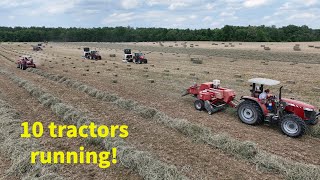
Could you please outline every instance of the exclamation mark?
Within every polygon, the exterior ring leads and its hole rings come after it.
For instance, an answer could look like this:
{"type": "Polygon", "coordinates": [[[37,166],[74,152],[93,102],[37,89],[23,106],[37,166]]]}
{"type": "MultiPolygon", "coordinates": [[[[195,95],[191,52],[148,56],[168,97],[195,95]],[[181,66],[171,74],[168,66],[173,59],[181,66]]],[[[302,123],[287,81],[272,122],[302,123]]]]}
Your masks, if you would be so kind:
{"type": "Polygon", "coordinates": [[[112,162],[114,164],[118,163],[117,162],[116,155],[117,157],[117,149],[116,148],[112,148],[113,159],[112,162]]]}

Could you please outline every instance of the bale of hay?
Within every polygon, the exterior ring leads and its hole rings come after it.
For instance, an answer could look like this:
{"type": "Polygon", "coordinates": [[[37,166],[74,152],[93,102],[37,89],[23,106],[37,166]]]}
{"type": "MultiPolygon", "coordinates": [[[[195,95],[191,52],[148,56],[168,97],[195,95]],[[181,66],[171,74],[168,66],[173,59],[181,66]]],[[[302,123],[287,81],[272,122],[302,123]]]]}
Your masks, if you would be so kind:
{"type": "Polygon", "coordinates": [[[301,51],[301,50],[300,46],[294,46],[293,49],[295,51],[301,51]]]}
{"type": "Polygon", "coordinates": [[[308,45],[308,47],[313,48],[315,46],[313,45],[308,45]]]}
{"type": "Polygon", "coordinates": [[[286,83],[289,84],[295,84],[297,83],[293,80],[287,80],[286,83]]]}
{"type": "Polygon", "coordinates": [[[237,78],[242,78],[242,75],[240,74],[235,74],[234,77],[237,78]]]}
{"type": "Polygon", "coordinates": [[[116,57],[116,54],[109,54],[110,57],[116,57]]]}
{"type": "Polygon", "coordinates": [[[190,76],[195,76],[195,73],[190,73],[190,76]]]}
{"type": "Polygon", "coordinates": [[[260,45],[260,47],[265,47],[265,45],[260,45]]]}
{"type": "Polygon", "coordinates": [[[320,49],[320,46],[315,46],[316,49],[320,49]]]}
{"type": "Polygon", "coordinates": [[[149,79],[147,80],[151,83],[155,83],[155,80],[153,79],[149,79]]]}
{"type": "Polygon", "coordinates": [[[119,81],[116,80],[112,80],[112,83],[117,83],[119,81]]]}
{"type": "Polygon", "coordinates": [[[164,72],[171,72],[168,70],[164,70],[164,72]]]}
{"type": "Polygon", "coordinates": [[[223,46],[226,47],[230,47],[227,45],[223,46]]]}
{"type": "Polygon", "coordinates": [[[268,50],[268,51],[272,49],[269,47],[264,47],[264,50],[268,50]]]}
{"type": "Polygon", "coordinates": [[[316,92],[320,92],[320,87],[313,87],[312,90],[316,92]]]}
{"type": "Polygon", "coordinates": [[[208,71],[204,71],[204,74],[209,74],[211,72],[208,71]]]}

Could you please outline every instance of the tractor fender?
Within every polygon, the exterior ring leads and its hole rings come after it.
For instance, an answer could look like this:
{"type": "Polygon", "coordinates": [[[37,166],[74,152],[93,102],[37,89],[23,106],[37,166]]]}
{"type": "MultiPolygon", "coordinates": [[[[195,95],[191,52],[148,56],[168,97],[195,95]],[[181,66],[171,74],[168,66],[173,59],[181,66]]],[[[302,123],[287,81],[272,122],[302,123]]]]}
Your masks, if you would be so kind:
{"type": "Polygon", "coordinates": [[[246,100],[251,101],[257,103],[260,107],[264,115],[267,115],[268,114],[268,110],[265,104],[261,103],[258,99],[250,96],[243,96],[239,99],[242,100],[246,100]]]}

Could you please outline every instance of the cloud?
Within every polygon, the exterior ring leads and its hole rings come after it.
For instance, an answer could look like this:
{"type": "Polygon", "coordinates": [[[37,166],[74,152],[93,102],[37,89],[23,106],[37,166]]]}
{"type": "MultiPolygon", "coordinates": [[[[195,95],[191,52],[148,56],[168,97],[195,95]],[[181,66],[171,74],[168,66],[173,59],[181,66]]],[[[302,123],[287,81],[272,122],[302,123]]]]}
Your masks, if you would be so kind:
{"type": "Polygon", "coordinates": [[[305,12],[307,13],[297,14],[295,14],[290,16],[287,18],[288,20],[301,19],[306,19],[310,20],[318,18],[315,14],[309,13],[305,12]]]}
{"type": "Polygon", "coordinates": [[[266,4],[269,2],[266,0],[245,0],[243,4],[245,7],[249,8],[261,6],[266,4]]]}
{"type": "Polygon", "coordinates": [[[169,4],[171,5],[167,8],[170,10],[175,10],[179,8],[187,7],[189,5],[187,4],[182,2],[179,2],[175,3],[169,4]]]}
{"type": "Polygon", "coordinates": [[[137,6],[141,3],[137,0],[121,0],[121,4],[122,8],[127,9],[132,9],[137,8],[137,6]]]}

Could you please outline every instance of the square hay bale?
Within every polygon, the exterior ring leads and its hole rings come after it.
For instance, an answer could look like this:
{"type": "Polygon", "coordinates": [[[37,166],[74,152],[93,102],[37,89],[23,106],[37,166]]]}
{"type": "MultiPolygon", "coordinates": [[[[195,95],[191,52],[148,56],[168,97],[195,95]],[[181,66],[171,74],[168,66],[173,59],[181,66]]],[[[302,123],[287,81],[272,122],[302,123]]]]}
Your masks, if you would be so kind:
{"type": "Polygon", "coordinates": [[[295,51],[301,51],[301,50],[300,46],[294,46],[293,49],[295,51]]]}
{"type": "Polygon", "coordinates": [[[269,47],[263,47],[265,48],[263,49],[268,51],[272,49],[269,47]]]}
{"type": "Polygon", "coordinates": [[[148,79],[148,82],[153,83],[155,83],[155,80],[153,79],[148,79]]]}
{"type": "Polygon", "coordinates": [[[116,54],[109,54],[110,57],[116,57],[116,54]]]}
{"type": "Polygon", "coordinates": [[[308,47],[313,48],[315,46],[313,45],[308,45],[308,47]]]}

